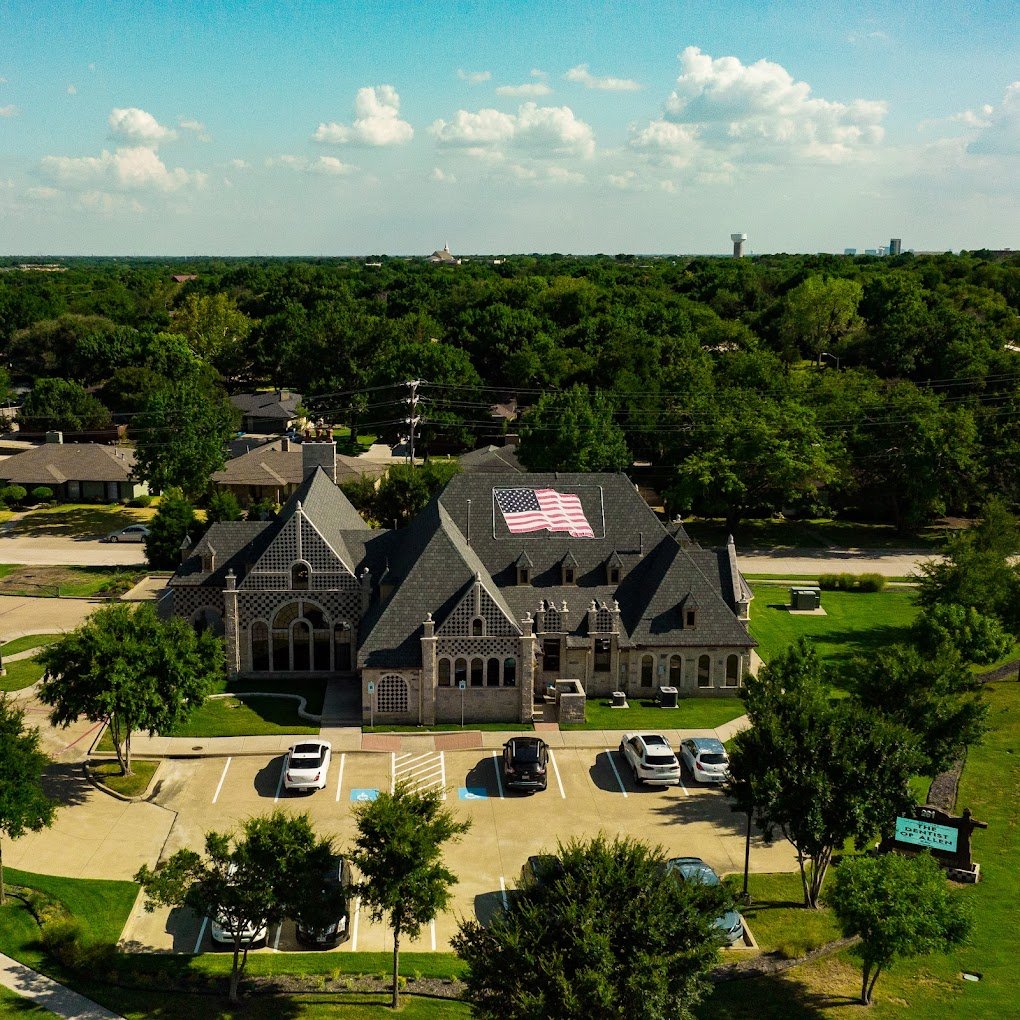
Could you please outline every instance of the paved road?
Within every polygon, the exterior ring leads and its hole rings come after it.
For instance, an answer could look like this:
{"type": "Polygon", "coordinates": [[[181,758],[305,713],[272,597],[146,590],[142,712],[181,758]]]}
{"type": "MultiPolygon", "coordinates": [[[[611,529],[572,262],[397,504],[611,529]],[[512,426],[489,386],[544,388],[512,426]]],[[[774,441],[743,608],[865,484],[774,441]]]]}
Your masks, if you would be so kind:
{"type": "Polygon", "coordinates": [[[60,536],[18,536],[15,532],[0,532],[0,563],[38,565],[127,566],[145,564],[144,546],[140,543],[105,543],[93,538],[85,539],[60,536]]]}
{"type": "Polygon", "coordinates": [[[738,564],[744,574],[778,574],[791,577],[843,572],[858,573],[872,572],[888,576],[907,576],[918,572],[921,563],[940,558],[925,550],[895,549],[886,550],[832,549],[806,550],[802,549],[781,548],[771,549],[738,550],[738,564]]]}
{"type": "Polygon", "coordinates": [[[0,644],[23,635],[63,632],[75,629],[97,608],[107,604],[104,600],[40,598],[0,595],[0,644]]]}

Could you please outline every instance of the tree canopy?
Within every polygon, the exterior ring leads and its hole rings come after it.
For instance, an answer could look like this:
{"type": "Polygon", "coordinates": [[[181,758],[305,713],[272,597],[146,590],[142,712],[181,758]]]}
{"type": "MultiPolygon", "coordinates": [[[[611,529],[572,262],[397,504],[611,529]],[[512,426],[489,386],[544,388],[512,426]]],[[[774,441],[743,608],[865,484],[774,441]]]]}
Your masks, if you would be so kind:
{"type": "Polygon", "coordinates": [[[186,719],[223,675],[223,642],[207,631],[199,634],[182,618],[161,621],[153,604],[141,603],[135,608],[128,604],[116,604],[98,610],[79,627],[39,653],[37,659],[46,671],[39,687],[39,700],[51,708],[51,724],[65,727],[83,717],[93,722],[107,721],[119,763],[125,775],[131,772],[131,737],[133,732],[166,733],[186,719]]]}

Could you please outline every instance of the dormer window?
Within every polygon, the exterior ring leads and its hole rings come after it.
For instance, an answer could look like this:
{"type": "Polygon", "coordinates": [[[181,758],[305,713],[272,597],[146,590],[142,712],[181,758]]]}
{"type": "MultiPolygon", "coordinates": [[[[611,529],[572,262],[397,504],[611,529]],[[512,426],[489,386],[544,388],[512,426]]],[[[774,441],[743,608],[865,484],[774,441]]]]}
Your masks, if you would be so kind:
{"type": "Polygon", "coordinates": [[[563,570],[563,584],[573,584],[575,581],[575,573],[572,567],[565,566],[563,570]]]}
{"type": "Polygon", "coordinates": [[[476,637],[484,636],[485,627],[483,618],[477,617],[472,620],[471,634],[476,637]]]}
{"type": "Polygon", "coordinates": [[[697,624],[697,618],[699,606],[695,598],[692,593],[688,593],[681,602],[679,608],[683,629],[690,629],[695,628],[697,624]]]}
{"type": "Polygon", "coordinates": [[[564,585],[572,585],[576,584],[577,562],[571,554],[568,554],[563,560],[561,564],[561,583],[564,585]]]}
{"type": "Polygon", "coordinates": [[[291,571],[291,589],[296,590],[309,590],[309,569],[308,564],[302,562],[298,562],[293,564],[291,571]]]}
{"type": "Polygon", "coordinates": [[[696,624],[696,609],[690,608],[685,611],[685,628],[693,628],[696,624]]]}
{"type": "Polygon", "coordinates": [[[518,583],[523,585],[530,584],[530,570],[526,567],[520,567],[518,570],[518,583]]]}
{"type": "Polygon", "coordinates": [[[618,585],[623,575],[622,562],[617,552],[614,552],[609,558],[606,563],[606,580],[609,585],[618,585]]]}
{"type": "Polygon", "coordinates": [[[618,567],[610,567],[609,572],[609,584],[618,584],[620,580],[620,571],[618,567]]]}

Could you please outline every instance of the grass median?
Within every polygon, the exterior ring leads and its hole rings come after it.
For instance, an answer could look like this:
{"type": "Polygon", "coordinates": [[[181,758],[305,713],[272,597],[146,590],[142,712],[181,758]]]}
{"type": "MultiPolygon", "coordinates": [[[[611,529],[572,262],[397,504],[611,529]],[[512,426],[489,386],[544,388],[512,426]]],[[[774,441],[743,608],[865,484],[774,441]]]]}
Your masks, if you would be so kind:
{"type": "Polygon", "coordinates": [[[631,698],[627,708],[613,708],[610,700],[595,698],[588,700],[585,707],[586,719],[585,724],[562,724],[561,729],[565,731],[590,730],[713,729],[743,715],[745,711],[743,701],[735,695],[715,698],[680,698],[677,708],[662,708],[654,700],[631,698]]]}

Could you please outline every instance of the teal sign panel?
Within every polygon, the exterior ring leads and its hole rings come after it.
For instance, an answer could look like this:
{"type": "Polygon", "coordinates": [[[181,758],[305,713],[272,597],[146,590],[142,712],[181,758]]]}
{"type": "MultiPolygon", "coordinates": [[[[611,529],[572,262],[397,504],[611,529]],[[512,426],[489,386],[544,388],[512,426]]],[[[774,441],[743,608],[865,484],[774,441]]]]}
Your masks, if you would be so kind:
{"type": "Polygon", "coordinates": [[[956,853],[958,848],[958,832],[956,828],[919,820],[897,816],[895,827],[895,841],[948,853],[956,853]]]}

